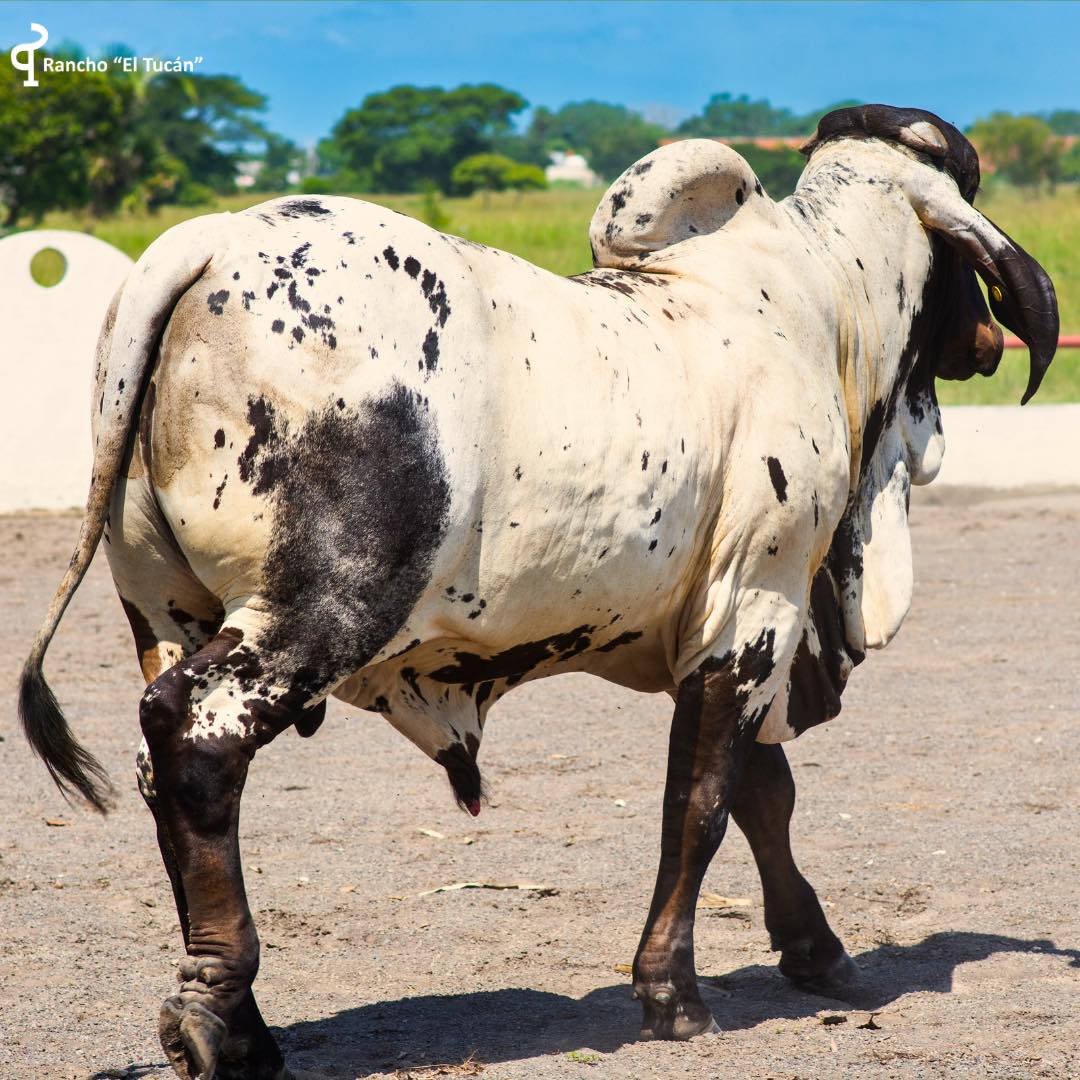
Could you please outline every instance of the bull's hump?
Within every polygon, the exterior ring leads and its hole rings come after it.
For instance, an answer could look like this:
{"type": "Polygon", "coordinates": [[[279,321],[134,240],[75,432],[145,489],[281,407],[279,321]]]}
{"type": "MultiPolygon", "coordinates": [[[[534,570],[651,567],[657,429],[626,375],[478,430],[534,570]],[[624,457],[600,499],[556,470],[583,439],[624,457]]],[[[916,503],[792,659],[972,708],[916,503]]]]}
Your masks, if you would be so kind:
{"type": "Polygon", "coordinates": [[[741,156],[726,145],[704,139],[694,139],[663,146],[628,168],[608,189],[593,216],[589,233],[596,267],[645,269],[650,256],[683,242],[715,232],[725,227],[735,216],[755,203],[770,202],[755,173],[741,156]]]}

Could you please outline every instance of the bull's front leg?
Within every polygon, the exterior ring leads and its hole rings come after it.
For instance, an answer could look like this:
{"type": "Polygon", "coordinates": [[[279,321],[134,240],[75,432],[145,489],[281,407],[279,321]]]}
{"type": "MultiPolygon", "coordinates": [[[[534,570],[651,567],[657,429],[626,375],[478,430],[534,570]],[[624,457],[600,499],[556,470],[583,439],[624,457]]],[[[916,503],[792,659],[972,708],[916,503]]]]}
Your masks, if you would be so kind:
{"type": "Polygon", "coordinates": [[[753,744],[731,810],[735,822],[747,838],[759,870],[763,887],[765,923],[774,950],[781,952],[780,971],[794,983],[807,991],[836,994],[858,977],[856,967],[829,926],[813,888],[800,873],[791,853],[789,826],[795,803],[795,785],[781,745],[753,744]]]}
{"type": "Polygon", "coordinates": [[[671,732],[663,813],[660,865],[651,907],[634,963],[634,993],[644,1007],[642,1038],[687,1039],[718,1028],[699,994],[694,961],[693,932],[697,899],[704,874],[725,833],[729,810],[747,757],[765,711],[760,707],[750,709],[739,690],[732,662],[709,662],[679,685],[671,732]]]}
{"type": "Polygon", "coordinates": [[[141,719],[153,773],[143,778],[158,827],[163,857],[171,878],[183,929],[186,956],[179,965],[179,990],[162,1005],[159,1028],[162,1046],[181,1080],[286,1080],[290,1076],[279,1050],[260,1013],[251,988],[259,967],[259,943],[245,894],[238,840],[239,807],[248,767],[255,750],[295,719],[278,705],[263,701],[234,675],[226,658],[228,642],[216,641],[155,679],[142,700],[141,719]]]}

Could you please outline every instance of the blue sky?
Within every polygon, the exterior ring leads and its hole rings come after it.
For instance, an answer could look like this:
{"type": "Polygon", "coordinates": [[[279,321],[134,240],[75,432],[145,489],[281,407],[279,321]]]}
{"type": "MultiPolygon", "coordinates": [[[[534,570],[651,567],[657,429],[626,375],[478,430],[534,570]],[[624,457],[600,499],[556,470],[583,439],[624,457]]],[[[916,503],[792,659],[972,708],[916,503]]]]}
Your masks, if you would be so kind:
{"type": "Polygon", "coordinates": [[[715,91],[751,94],[801,112],[848,97],[927,108],[962,126],[994,110],[1031,111],[1080,106],[1075,50],[1080,37],[1080,3],[990,2],[767,3],[526,0],[519,2],[287,2],[223,2],[107,2],[103,0],[18,0],[0,5],[0,42],[5,47],[30,39],[29,22],[44,23],[54,41],[75,40],[92,54],[121,41],[141,55],[204,57],[200,72],[234,74],[269,97],[268,125],[305,145],[324,135],[345,110],[367,94],[402,82],[445,86],[491,80],[516,90],[536,106],[592,98],[627,104],[657,119],[674,120],[698,111],[715,91]]]}

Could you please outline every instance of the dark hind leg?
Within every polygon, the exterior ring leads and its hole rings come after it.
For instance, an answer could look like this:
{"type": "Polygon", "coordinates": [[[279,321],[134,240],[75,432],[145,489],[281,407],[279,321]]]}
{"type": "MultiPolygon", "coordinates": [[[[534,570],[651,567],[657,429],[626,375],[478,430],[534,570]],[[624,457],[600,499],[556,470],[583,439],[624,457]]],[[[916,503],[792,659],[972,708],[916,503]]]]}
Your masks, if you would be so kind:
{"type": "Polygon", "coordinates": [[[184,926],[186,956],[179,966],[181,988],[161,1006],[160,1039],[174,1069],[183,1080],[279,1080],[289,1076],[277,1046],[259,1012],[251,987],[259,967],[259,943],[245,894],[238,839],[240,801],[249,765],[256,751],[289,726],[311,716],[311,695],[278,683],[257,652],[243,644],[243,632],[228,623],[207,645],[154,680],[144,696],[139,712],[152,766],[151,803],[184,926]]]}
{"type": "Polygon", "coordinates": [[[795,803],[795,785],[782,746],[755,743],[748,757],[732,808],[732,817],[749,842],[761,876],[764,899],[765,922],[774,950],[781,952],[779,970],[801,988],[828,994],[849,985],[857,976],[857,970],[829,926],[815,892],[797,868],[791,852],[789,826],[795,803]]]}
{"type": "Polygon", "coordinates": [[[686,1039],[716,1029],[715,1021],[699,995],[694,960],[693,935],[696,904],[703,876],[725,833],[728,814],[744,762],[754,740],[764,710],[749,711],[739,697],[729,664],[725,669],[697,672],[680,683],[670,737],[667,778],[664,798],[660,864],[652,904],[634,963],[634,993],[644,1007],[642,1037],[686,1039]]]}
{"type": "MultiPolygon", "coordinates": [[[[141,669],[148,686],[163,671],[206,646],[224,618],[219,603],[182,567],[160,558],[156,566],[141,565],[146,554],[113,544],[109,548],[110,562],[115,575],[126,584],[142,579],[153,580],[162,598],[130,600],[121,593],[121,602],[131,628],[141,669]]],[[[159,849],[172,889],[182,932],[187,942],[188,917],[182,882],[158,802],[149,748],[144,737],[136,755],[136,773],[139,790],[154,819],[159,849]]]]}

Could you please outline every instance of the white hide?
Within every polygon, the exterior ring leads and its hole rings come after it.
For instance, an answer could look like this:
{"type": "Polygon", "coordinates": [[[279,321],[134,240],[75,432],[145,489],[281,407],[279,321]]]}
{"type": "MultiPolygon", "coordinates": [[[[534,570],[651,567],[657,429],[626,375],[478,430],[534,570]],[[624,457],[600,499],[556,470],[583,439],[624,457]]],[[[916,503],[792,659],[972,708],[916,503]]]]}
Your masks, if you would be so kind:
{"type": "MultiPolygon", "coordinates": [[[[169,624],[152,587],[137,584],[148,538],[226,612],[226,626],[248,625],[252,648],[288,627],[271,553],[318,545],[333,582],[380,582],[376,546],[352,547],[332,502],[300,507],[284,501],[287,481],[252,478],[261,454],[279,453],[281,469],[320,451],[317,424],[373,424],[375,405],[402,387],[446,474],[446,511],[422,591],[372,655],[327,679],[322,690],[381,713],[431,756],[479,735],[489,705],[517,682],[562,670],[586,670],[639,690],[669,690],[710,657],[747,672],[752,656],[764,662],[737,685],[746,721],[788,694],[787,674],[801,638],[814,658],[823,649],[809,615],[809,591],[843,516],[856,548],[836,574],[848,650],[884,646],[902,622],[912,595],[907,485],[932,479],[942,452],[936,405],[926,398],[913,413],[901,390],[868,467],[859,471],[868,416],[890,398],[929,273],[930,246],[904,185],[932,168],[877,140],[839,140],[817,149],[793,198],[774,204],[739,155],[711,141],[690,141],[659,149],[626,171],[603,198],[589,230],[599,268],[576,279],[559,278],[504,253],[444,235],[376,206],[346,199],[277,200],[195,230],[166,260],[149,251],[121,299],[108,367],[101,446],[115,451],[124,425],[120,372],[135,386],[154,313],[173,309],[153,376],[155,404],[144,420],[144,462],[134,462],[114,505],[110,557],[122,591],[158,628],[169,624]],[[471,678],[448,677],[547,641],[523,669],[492,675],[482,703],[471,678]]],[[[353,596],[334,596],[318,637],[336,643],[353,596]]],[[[769,742],[795,734],[775,704],[760,737],[769,742]]],[[[934,173],[935,198],[962,202],[953,184],[934,173]]],[[[230,731],[227,702],[214,722],[230,731]]],[[[273,673],[288,682],[286,653],[273,673]]]]}

